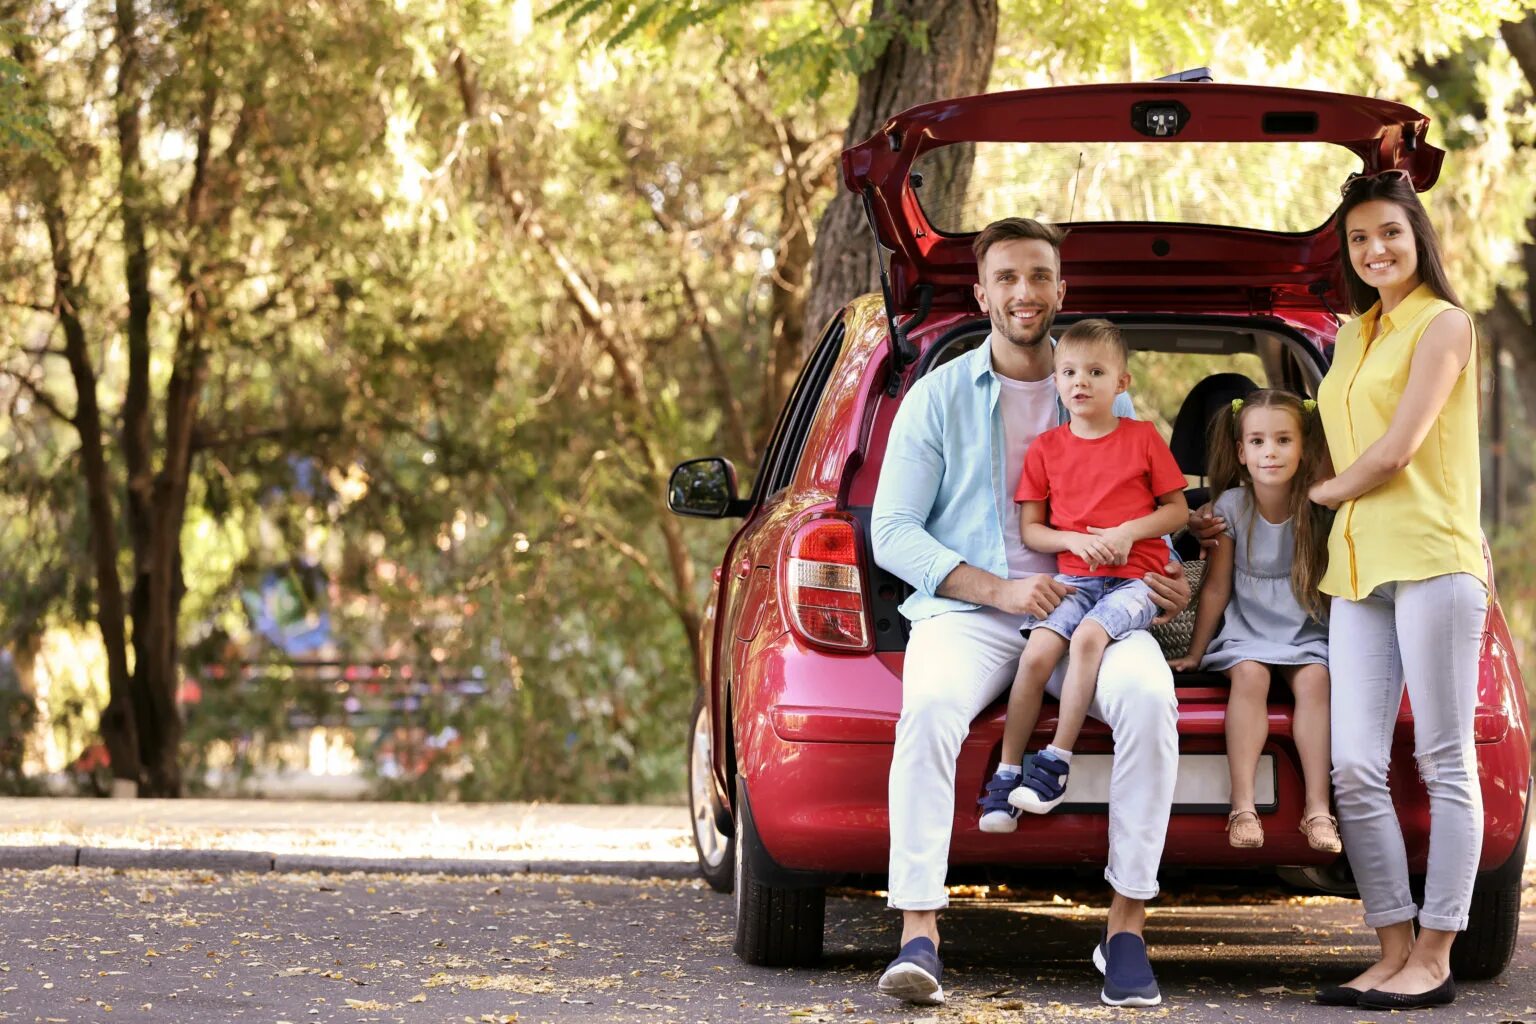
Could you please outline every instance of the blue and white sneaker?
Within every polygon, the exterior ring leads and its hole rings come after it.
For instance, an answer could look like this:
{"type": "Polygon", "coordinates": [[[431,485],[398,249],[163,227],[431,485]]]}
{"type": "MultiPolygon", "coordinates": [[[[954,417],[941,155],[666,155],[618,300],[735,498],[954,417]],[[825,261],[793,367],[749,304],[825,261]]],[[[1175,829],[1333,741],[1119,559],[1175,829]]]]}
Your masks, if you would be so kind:
{"type": "Polygon", "coordinates": [[[933,941],[921,935],[905,944],[898,955],[887,967],[878,982],[878,992],[910,1003],[922,1005],[937,1005],[945,1002],[941,984],[942,966],[933,941]]]}
{"type": "Polygon", "coordinates": [[[1122,932],[1099,942],[1092,955],[1094,966],[1105,976],[1100,998],[1105,1005],[1125,1007],[1153,1007],[1161,1004],[1160,991],[1148,958],[1144,941],[1141,936],[1128,932],[1122,932]]]}
{"type": "Polygon", "coordinates": [[[1066,790],[1070,768],[1069,764],[1047,751],[1041,751],[1033,756],[1025,770],[1019,786],[1009,794],[1008,801],[1013,807],[1036,814],[1047,813],[1063,800],[1066,790]]]}
{"type": "Polygon", "coordinates": [[[979,826],[981,832],[1003,834],[1015,832],[1020,811],[1011,804],[1009,798],[1011,792],[1020,785],[1021,774],[1013,772],[1004,773],[1000,771],[993,775],[986,784],[984,796],[977,801],[981,811],[979,826]]]}

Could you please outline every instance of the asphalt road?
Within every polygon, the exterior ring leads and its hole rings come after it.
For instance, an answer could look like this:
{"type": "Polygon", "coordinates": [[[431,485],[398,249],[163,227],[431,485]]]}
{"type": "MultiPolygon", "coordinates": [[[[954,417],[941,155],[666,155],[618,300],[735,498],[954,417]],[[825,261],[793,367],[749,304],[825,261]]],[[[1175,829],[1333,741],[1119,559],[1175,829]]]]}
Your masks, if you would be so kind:
{"type": "Polygon", "coordinates": [[[947,1006],[907,1009],[874,993],[875,977],[896,943],[896,918],[873,893],[836,893],[828,902],[827,960],[821,969],[789,971],[746,967],[731,953],[731,900],[693,882],[523,876],[512,879],[417,876],[231,875],[86,869],[0,872],[0,1021],[55,1022],[499,1022],[696,1022],[777,1021],[790,1024],[1111,1020],[1248,1021],[1536,1021],[1536,900],[1528,900],[1517,960],[1500,981],[1468,986],[1450,1009],[1393,1015],[1312,1007],[1313,986],[1340,978],[1366,959],[1370,946],[1355,903],[1237,886],[1163,901],[1148,932],[1166,1003],[1156,1010],[1118,1011],[1098,1005],[1096,976],[1087,960],[1103,918],[1095,890],[969,891],[944,916],[947,1006]]]}

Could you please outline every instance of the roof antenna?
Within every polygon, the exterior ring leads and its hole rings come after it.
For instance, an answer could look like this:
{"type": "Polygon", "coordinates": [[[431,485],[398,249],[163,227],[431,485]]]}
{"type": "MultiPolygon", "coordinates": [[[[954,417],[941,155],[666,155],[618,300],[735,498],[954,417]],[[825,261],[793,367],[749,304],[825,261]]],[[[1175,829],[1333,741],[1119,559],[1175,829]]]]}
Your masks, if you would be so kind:
{"type": "Polygon", "coordinates": [[[1080,149],[1079,156],[1076,170],[1074,175],[1072,193],[1069,208],[1069,212],[1066,223],[1072,223],[1075,212],[1075,203],[1082,169],[1084,160],[1084,153],[1080,149]]]}

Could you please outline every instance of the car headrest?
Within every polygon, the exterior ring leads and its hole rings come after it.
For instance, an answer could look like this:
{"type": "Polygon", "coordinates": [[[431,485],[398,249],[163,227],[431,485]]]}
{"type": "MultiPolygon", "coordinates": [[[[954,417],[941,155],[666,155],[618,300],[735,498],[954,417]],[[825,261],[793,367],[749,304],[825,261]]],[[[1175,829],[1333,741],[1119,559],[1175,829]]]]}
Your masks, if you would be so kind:
{"type": "Polygon", "coordinates": [[[1207,442],[1210,422],[1217,412],[1224,410],[1229,412],[1232,400],[1246,397],[1259,386],[1241,373],[1217,373],[1203,379],[1192,388],[1182,404],[1173,425],[1169,444],[1179,466],[1188,475],[1205,476],[1207,468],[1207,442]]]}

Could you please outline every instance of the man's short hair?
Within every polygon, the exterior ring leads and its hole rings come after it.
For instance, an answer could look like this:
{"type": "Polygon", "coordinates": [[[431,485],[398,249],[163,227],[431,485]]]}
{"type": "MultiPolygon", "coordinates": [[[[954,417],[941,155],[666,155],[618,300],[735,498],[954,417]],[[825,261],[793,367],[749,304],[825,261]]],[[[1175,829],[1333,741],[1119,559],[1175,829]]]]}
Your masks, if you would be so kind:
{"type": "Polygon", "coordinates": [[[1110,347],[1116,354],[1123,368],[1129,365],[1129,348],[1119,328],[1107,319],[1091,318],[1079,321],[1070,326],[1060,337],[1057,344],[1057,350],[1064,346],[1080,345],[1084,346],[1103,345],[1110,347]]]}
{"type": "Polygon", "coordinates": [[[1017,240],[1038,240],[1048,243],[1056,254],[1058,270],[1060,266],[1060,247],[1066,233],[1063,228],[1028,218],[1013,217],[991,222],[973,240],[972,248],[979,271],[987,252],[992,246],[1001,242],[1017,240]]]}

